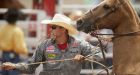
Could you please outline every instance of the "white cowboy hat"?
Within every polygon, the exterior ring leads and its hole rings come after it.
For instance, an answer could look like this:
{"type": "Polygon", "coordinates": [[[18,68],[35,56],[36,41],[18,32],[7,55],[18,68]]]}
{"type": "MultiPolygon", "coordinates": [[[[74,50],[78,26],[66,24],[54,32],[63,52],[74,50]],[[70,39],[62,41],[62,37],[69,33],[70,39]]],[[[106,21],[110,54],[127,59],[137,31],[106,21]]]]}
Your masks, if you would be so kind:
{"type": "Polygon", "coordinates": [[[44,20],[40,22],[43,24],[51,24],[63,27],[68,30],[69,35],[74,35],[78,33],[76,32],[78,32],[76,28],[75,29],[73,25],[72,27],[71,21],[72,23],[71,19],[64,15],[60,14],[55,14],[55,15],[52,20],[44,20]]]}

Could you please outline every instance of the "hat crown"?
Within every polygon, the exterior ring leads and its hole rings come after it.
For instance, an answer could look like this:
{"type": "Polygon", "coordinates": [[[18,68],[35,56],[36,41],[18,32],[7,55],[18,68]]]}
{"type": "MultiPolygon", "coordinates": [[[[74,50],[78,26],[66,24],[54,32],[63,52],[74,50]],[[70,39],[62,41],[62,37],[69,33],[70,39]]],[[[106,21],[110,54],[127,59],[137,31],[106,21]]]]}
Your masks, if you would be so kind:
{"type": "Polygon", "coordinates": [[[71,25],[71,21],[72,22],[70,18],[64,15],[60,14],[55,14],[55,15],[52,20],[52,22],[61,22],[65,23],[69,25],[71,25]]]}
{"type": "Polygon", "coordinates": [[[55,25],[63,27],[68,30],[69,35],[73,35],[77,34],[78,30],[77,32],[76,27],[75,29],[72,25],[72,20],[68,17],[64,15],[60,14],[55,14],[55,15],[52,20],[44,20],[40,22],[43,24],[48,24],[55,25]]]}

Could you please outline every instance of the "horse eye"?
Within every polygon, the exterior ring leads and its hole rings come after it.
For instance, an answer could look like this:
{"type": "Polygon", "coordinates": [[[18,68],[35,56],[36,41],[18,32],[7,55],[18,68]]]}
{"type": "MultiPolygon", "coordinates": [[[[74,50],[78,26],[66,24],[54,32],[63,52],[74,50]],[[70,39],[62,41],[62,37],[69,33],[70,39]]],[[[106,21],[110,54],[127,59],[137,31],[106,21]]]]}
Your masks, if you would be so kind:
{"type": "Polygon", "coordinates": [[[110,7],[110,6],[106,4],[103,6],[105,9],[109,9],[110,7]]]}

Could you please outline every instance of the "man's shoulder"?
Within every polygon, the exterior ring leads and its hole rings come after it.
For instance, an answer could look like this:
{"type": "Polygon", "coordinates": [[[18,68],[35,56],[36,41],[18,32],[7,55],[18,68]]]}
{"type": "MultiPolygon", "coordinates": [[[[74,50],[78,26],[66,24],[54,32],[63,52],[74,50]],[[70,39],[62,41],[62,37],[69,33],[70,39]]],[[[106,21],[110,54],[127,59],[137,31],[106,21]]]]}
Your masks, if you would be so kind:
{"type": "Polygon", "coordinates": [[[44,40],[43,40],[39,42],[38,41],[37,47],[43,51],[44,50],[46,50],[44,49],[48,46],[47,45],[51,44],[51,39],[46,39],[44,40]]]}
{"type": "Polygon", "coordinates": [[[7,28],[8,28],[10,32],[13,32],[15,34],[23,34],[24,33],[21,28],[17,26],[12,26],[8,25],[4,27],[7,28]]]}
{"type": "Polygon", "coordinates": [[[80,47],[92,47],[92,45],[88,42],[84,40],[75,40],[75,42],[79,44],[80,47]]]}
{"type": "Polygon", "coordinates": [[[82,46],[89,44],[88,42],[83,40],[79,40],[75,38],[72,38],[72,43],[77,45],[82,46]]]}
{"type": "Polygon", "coordinates": [[[75,40],[73,41],[81,44],[88,44],[88,42],[84,40],[79,40],[75,38],[72,38],[75,40]]]}

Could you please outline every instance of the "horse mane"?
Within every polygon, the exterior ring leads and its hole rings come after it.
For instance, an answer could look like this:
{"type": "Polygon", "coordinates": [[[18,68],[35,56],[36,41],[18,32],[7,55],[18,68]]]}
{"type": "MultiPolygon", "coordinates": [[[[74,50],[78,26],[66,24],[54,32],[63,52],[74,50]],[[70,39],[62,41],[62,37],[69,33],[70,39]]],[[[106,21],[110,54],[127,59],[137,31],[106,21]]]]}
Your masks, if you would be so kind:
{"type": "Polygon", "coordinates": [[[130,14],[131,12],[134,18],[135,23],[138,25],[140,25],[140,21],[139,17],[137,13],[134,9],[132,5],[129,0],[119,0],[126,3],[128,5],[125,7],[130,8],[132,8],[128,10],[130,10],[130,14]]]}

